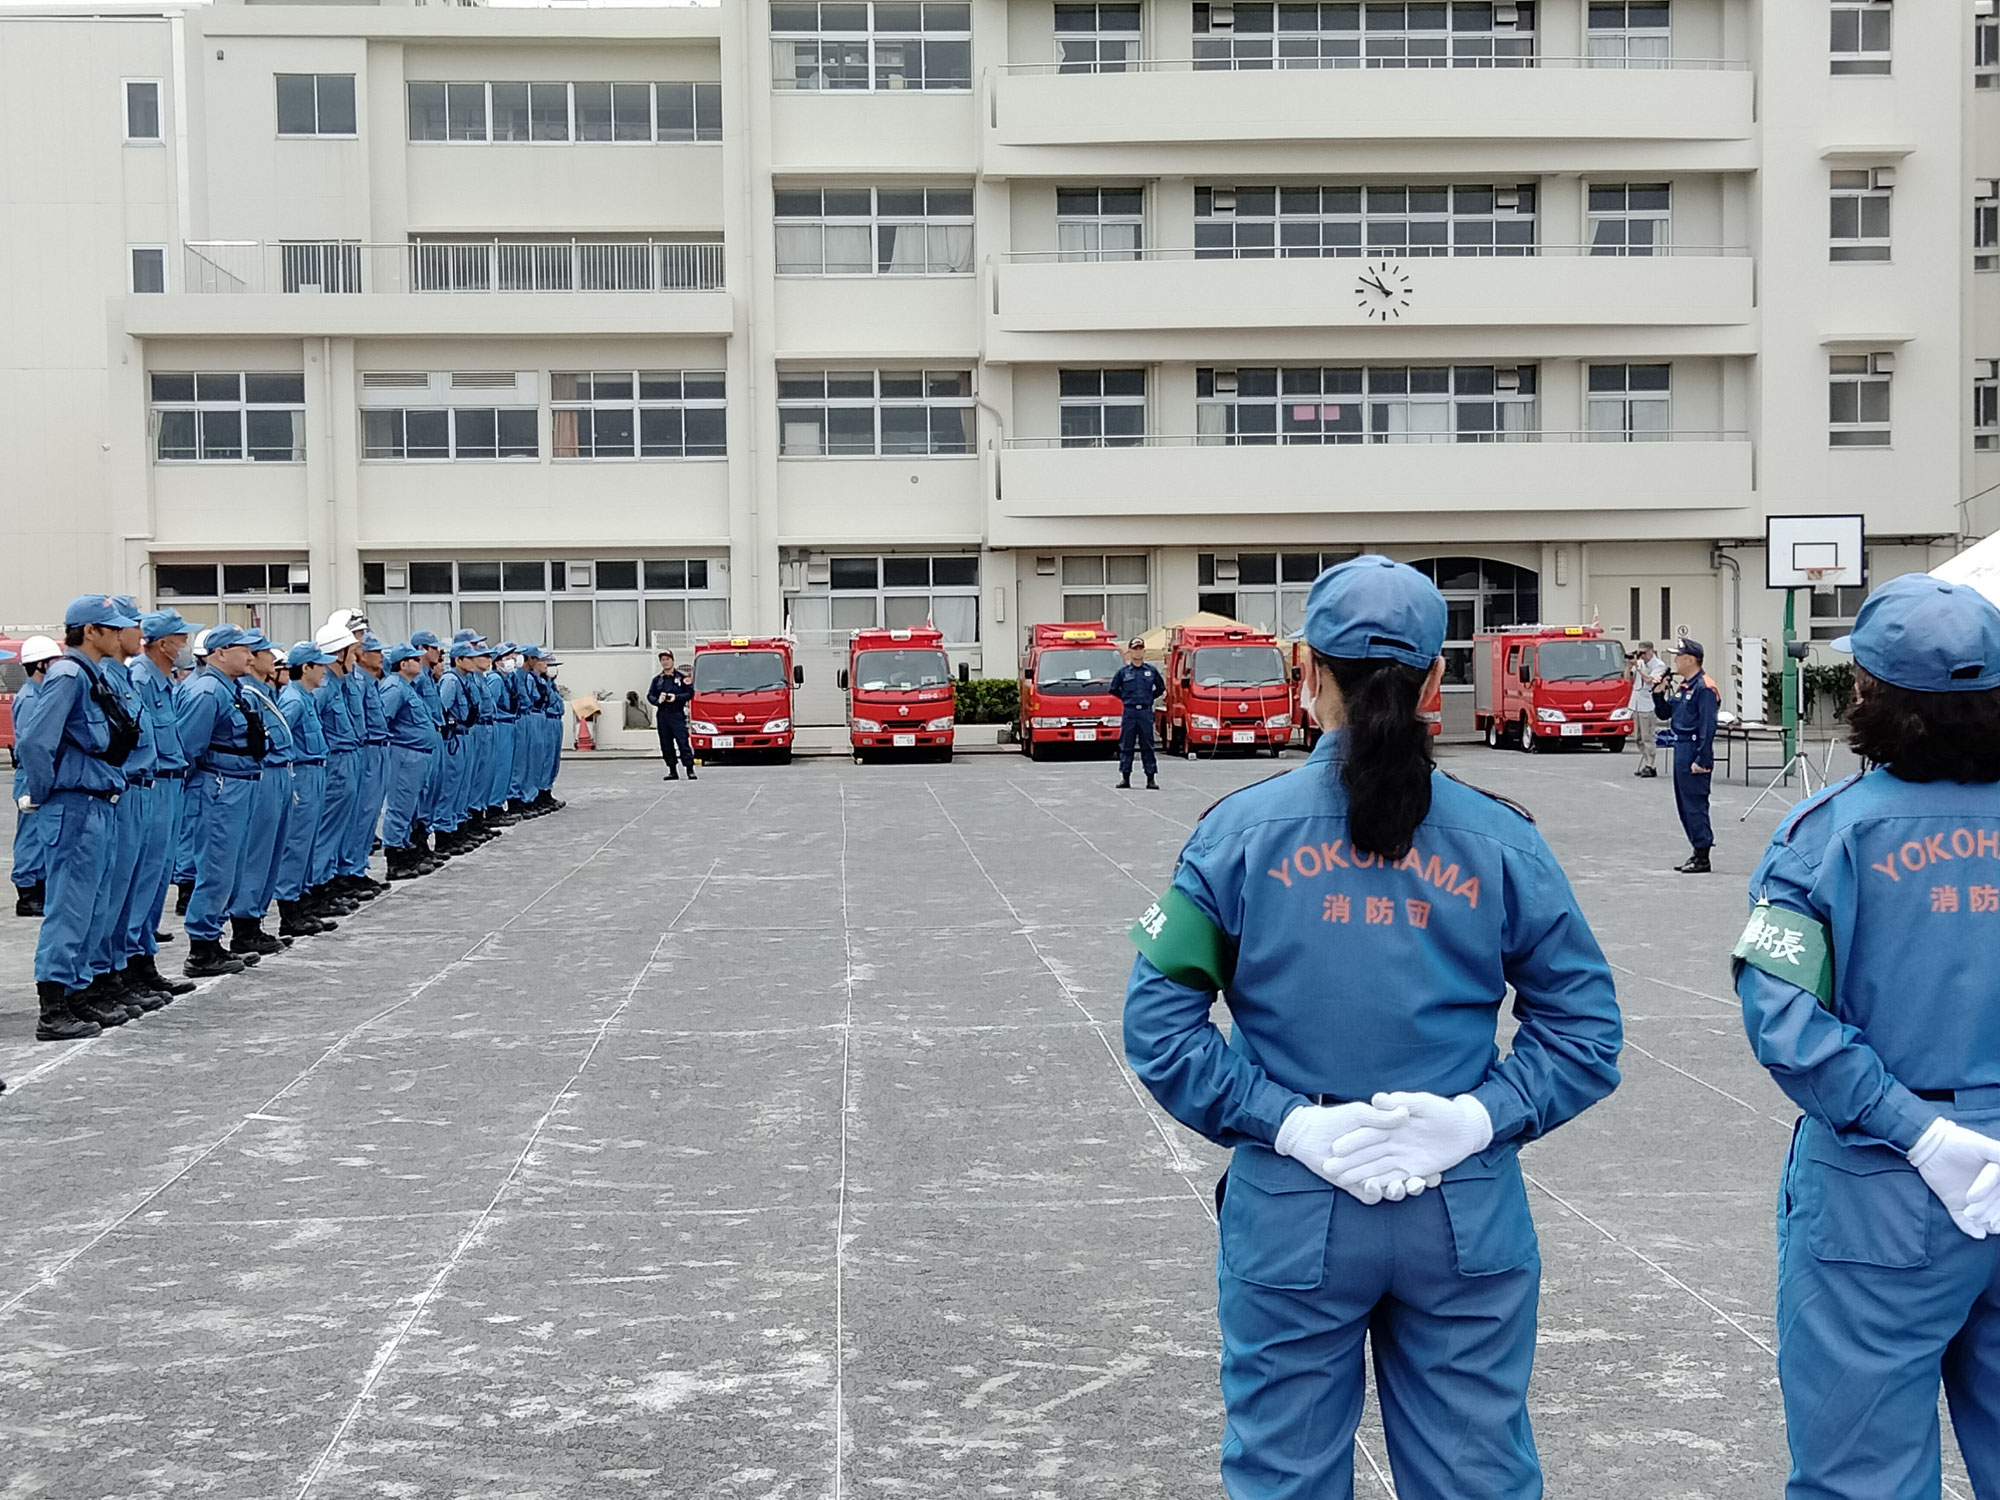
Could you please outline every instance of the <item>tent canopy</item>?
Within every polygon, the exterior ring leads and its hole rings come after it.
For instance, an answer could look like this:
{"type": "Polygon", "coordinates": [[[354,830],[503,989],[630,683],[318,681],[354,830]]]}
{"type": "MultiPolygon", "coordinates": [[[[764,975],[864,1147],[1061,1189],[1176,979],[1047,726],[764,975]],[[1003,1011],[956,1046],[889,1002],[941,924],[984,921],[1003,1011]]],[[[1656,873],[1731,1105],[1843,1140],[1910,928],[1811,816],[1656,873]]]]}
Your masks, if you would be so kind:
{"type": "Polygon", "coordinates": [[[1933,570],[1931,575],[1951,583],[1969,586],[2000,606],[2000,532],[1972,545],[1933,570]]]}
{"type": "Polygon", "coordinates": [[[1154,628],[1144,633],[1143,638],[1149,654],[1165,653],[1170,631],[1176,627],[1189,626],[1254,629],[1238,621],[1212,612],[1200,611],[1178,620],[1154,628]]]}

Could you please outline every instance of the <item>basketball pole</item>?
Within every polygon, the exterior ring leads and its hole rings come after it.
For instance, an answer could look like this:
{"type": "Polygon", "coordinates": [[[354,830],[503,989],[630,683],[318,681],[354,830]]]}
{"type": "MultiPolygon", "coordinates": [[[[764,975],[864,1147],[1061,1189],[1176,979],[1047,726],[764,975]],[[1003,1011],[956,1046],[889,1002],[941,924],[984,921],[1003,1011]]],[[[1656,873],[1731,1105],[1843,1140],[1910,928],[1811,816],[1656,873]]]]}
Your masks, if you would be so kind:
{"type": "Polygon", "coordinates": [[[1785,756],[1788,768],[1797,751],[1799,696],[1798,662],[1789,649],[1795,638],[1795,608],[1797,589],[1789,587],[1785,591],[1785,612],[1783,636],[1785,648],[1781,669],[1781,715],[1785,756]]]}

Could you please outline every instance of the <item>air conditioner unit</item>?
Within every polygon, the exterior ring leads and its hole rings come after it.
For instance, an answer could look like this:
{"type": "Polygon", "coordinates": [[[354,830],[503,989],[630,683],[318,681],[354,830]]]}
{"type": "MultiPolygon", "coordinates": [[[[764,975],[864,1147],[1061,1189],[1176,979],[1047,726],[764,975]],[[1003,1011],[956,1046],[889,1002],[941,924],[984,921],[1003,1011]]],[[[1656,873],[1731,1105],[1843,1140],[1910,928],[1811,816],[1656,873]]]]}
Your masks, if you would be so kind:
{"type": "Polygon", "coordinates": [[[1496,4],[1493,8],[1493,21],[1496,26],[1515,26],[1519,19],[1518,5],[1513,4],[1496,4]]]}
{"type": "Polygon", "coordinates": [[[670,631],[654,630],[649,632],[650,646],[653,651],[658,652],[671,649],[676,643],[677,638],[684,633],[670,631]]]}
{"type": "Polygon", "coordinates": [[[1215,214],[1234,213],[1236,205],[1236,191],[1232,188],[1218,188],[1211,191],[1211,212],[1215,214]]]}
{"type": "Polygon", "coordinates": [[[1521,385],[1520,375],[1518,367],[1498,367],[1495,373],[1495,381],[1496,391],[1518,393],[1521,385]]]}
{"type": "Polygon", "coordinates": [[[1975,0],[1974,9],[1975,15],[1985,17],[1994,15],[1996,11],[1995,0],[1975,0]]]}
{"type": "Polygon", "coordinates": [[[566,565],[569,589],[588,591],[594,587],[594,564],[587,562],[571,562],[566,565]]]}
{"type": "Polygon", "coordinates": [[[304,563],[292,563],[287,566],[287,584],[290,589],[310,588],[310,574],[309,565],[304,563]]]}
{"type": "Polygon", "coordinates": [[[1885,351],[1869,355],[1869,368],[1871,374],[1889,374],[1894,372],[1896,357],[1894,353],[1885,351]]]}
{"type": "Polygon", "coordinates": [[[408,591],[408,569],[406,563],[384,563],[384,586],[387,591],[399,593],[408,591]]]}
{"type": "Polygon", "coordinates": [[[1519,191],[1512,189],[1496,189],[1494,196],[1494,202],[1496,210],[1514,211],[1518,210],[1520,201],[1519,191]]]}
{"type": "Polygon", "coordinates": [[[1222,3],[1209,5],[1209,27],[1211,31],[1222,30],[1232,30],[1234,23],[1234,5],[1230,3],[1222,3]]]}
{"type": "Polygon", "coordinates": [[[1218,582],[1235,582],[1239,577],[1239,566],[1237,557],[1217,555],[1215,559],[1215,577],[1218,582]]]}
{"type": "Polygon", "coordinates": [[[830,582],[830,563],[824,555],[815,555],[806,561],[804,571],[806,586],[825,585],[830,582]]]}
{"type": "Polygon", "coordinates": [[[1215,370],[1212,375],[1213,389],[1217,395],[1234,394],[1238,391],[1238,381],[1237,372],[1233,370],[1215,370]]]}

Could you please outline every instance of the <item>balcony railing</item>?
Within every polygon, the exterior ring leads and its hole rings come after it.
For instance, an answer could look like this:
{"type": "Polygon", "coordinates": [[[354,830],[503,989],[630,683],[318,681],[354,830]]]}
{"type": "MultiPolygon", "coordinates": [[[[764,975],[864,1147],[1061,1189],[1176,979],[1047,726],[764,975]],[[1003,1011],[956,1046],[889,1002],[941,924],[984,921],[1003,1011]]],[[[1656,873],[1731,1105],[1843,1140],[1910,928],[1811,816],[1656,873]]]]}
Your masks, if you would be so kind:
{"type": "Polygon", "coordinates": [[[1411,432],[1279,436],[1226,434],[1007,438],[1000,446],[1015,450],[1220,447],[1443,446],[1479,444],[1567,444],[1740,443],[1750,440],[1746,430],[1677,429],[1658,431],[1526,429],[1513,431],[1411,432]]]}
{"type": "Polygon", "coordinates": [[[1645,245],[1538,244],[1376,245],[1332,248],[1288,247],[1169,248],[1008,252],[999,257],[1008,264],[1107,263],[1126,261],[1200,261],[1324,259],[1331,260],[1571,257],[1632,258],[1739,258],[1752,254],[1747,246],[1645,245]]]}
{"type": "Polygon", "coordinates": [[[1078,75],[1149,72],[1236,71],[1421,71],[1436,69],[1571,69],[1637,71],[1749,71],[1750,63],[1742,60],[1691,58],[1617,58],[1530,53],[1522,55],[1481,54],[1425,57],[1297,57],[1241,56],[1188,59],[1130,59],[1121,61],[1022,63],[1000,65],[998,71],[1009,76],[1078,75]]]}
{"type": "Polygon", "coordinates": [[[509,240],[494,238],[373,243],[348,241],[213,241],[184,243],[183,290],[204,293],[488,293],[716,291],[724,287],[723,245],[720,241],[590,240],[509,240]]]}

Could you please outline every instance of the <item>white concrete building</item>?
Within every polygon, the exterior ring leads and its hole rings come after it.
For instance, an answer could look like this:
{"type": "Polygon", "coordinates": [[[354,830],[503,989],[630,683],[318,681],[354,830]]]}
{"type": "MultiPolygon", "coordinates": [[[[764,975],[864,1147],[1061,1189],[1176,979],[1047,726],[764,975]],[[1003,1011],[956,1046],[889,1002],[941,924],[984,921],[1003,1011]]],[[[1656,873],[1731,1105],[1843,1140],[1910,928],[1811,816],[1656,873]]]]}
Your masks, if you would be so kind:
{"type": "MultiPolygon", "coordinates": [[[[299,635],[334,606],[362,600],[386,634],[430,624],[554,642],[578,688],[641,686],[657,640],[797,628],[808,647],[807,722],[839,719],[828,645],[857,624],[937,621],[978,675],[1011,674],[1028,622],[1103,616],[1122,631],[1211,607],[1288,629],[1319,566],[1365,547],[1429,565],[1452,602],[1453,639],[1525,617],[1716,639],[1777,628],[1758,543],[1766,513],[1862,512],[1874,580],[1930,564],[2000,522],[2000,46],[1988,0],[1833,0],[1823,11],[1734,0],[1052,4],[1045,0],[731,0],[719,8],[603,9],[221,3],[0,16],[0,382],[1,624],[46,625],[73,593],[106,586],[299,635]]],[[[1814,601],[1816,633],[1830,637],[1859,603],[1858,589],[1814,601]]]]}

